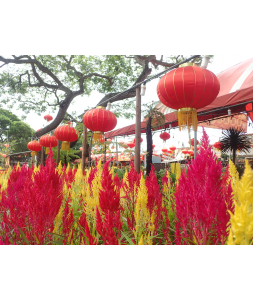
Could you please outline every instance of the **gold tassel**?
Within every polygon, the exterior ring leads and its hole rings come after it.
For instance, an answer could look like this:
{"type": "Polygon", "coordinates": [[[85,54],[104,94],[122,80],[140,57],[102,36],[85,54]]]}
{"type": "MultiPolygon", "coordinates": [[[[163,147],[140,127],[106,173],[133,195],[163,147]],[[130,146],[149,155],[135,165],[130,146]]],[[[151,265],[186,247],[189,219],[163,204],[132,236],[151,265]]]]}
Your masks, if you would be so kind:
{"type": "Polygon", "coordinates": [[[68,151],[70,150],[70,142],[66,141],[63,141],[62,143],[61,150],[68,151]]]}
{"type": "Polygon", "coordinates": [[[96,144],[101,144],[105,142],[104,135],[104,133],[100,131],[95,131],[93,134],[93,143],[96,144]]]}
{"type": "Polygon", "coordinates": [[[195,108],[183,108],[178,110],[178,122],[179,130],[186,128],[186,127],[189,128],[192,126],[194,131],[197,131],[197,112],[195,108]]]}
{"type": "Polygon", "coordinates": [[[36,151],[32,151],[31,154],[32,157],[37,155],[37,152],[36,151]]]}
{"type": "Polygon", "coordinates": [[[49,147],[46,147],[45,155],[46,154],[50,153],[49,152],[49,147]]]}

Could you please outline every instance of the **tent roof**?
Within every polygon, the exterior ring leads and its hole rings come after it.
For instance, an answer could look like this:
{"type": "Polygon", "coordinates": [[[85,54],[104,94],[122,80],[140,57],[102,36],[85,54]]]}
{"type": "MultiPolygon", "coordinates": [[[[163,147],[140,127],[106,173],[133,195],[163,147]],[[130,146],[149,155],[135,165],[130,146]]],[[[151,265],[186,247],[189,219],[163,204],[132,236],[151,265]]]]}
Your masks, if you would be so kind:
{"type": "MultiPolygon", "coordinates": [[[[220,91],[218,97],[214,101],[214,102],[204,108],[197,110],[198,118],[198,122],[201,122],[213,119],[227,115],[228,108],[231,108],[231,113],[234,114],[246,111],[245,104],[253,101],[253,60],[252,58],[231,67],[220,73],[217,76],[220,82],[220,91]]],[[[131,135],[135,134],[135,124],[118,129],[105,133],[105,138],[110,138],[116,136],[131,135]]],[[[170,123],[172,127],[178,127],[177,114],[176,112],[172,112],[165,115],[165,127],[163,124],[163,128],[168,128],[170,123]]],[[[145,133],[145,121],[141,121],[141,133],[145,133]]]]}

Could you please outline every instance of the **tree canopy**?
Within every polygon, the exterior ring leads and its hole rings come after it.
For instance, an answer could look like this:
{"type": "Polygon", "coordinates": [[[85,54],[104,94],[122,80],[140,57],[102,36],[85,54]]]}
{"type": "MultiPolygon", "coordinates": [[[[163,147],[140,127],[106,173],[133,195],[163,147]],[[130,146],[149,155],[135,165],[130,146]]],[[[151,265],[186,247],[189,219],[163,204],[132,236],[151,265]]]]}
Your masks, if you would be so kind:
{"type": "Polygon", "coordinates": [[[29,125],[19,119],[16,115],[9,111],[5,109],[0,109],[0,136],[1,148],[4,149],[4,143],[7,143],[7,131],[8,133],[8,142],[10,146],[9,151],[10,149],[13,153],[18,152],[27,151],[27,144],[28,142],[35,132],[29,125]]]}
{"type": "Polygon", "coordinates": [[[92,55],[88,56],[82,55],[71,55],[67,56],[63,55],[41,55],[37,56],[33,55],[13,55],[9,57],[0,56],[1,67],[0,78],[0,96],[1,102],[7,104],[11,107],[16,104],[25,112],[33,111],[38,114],[45,112],[49,107],[58,112],[56,118],[48,125],[38,132],[35,133],[35,137],[39,137],[48,132],[54,129],[63,121],[66,116],[70,118],[75,119],[74,117],[69,115],[67,111],[72,101],[78,96],[89,96],[93,90],[105,95],[98,101],[90,102],[86,105],[88,109],[98,105],[107,106],[107,100],[114,96],[116,96],[112,102],[120,101],[114,107],[114,112],[119,116],[131,117],[128,108],[133,108],[133,102],[125,100],[135,97],[135,89],[131,90],[123,95],[120,92],[148,78],[158,66],[168,68],[186,58],[180,55],[157,58],[155,55],[92,55]]]}

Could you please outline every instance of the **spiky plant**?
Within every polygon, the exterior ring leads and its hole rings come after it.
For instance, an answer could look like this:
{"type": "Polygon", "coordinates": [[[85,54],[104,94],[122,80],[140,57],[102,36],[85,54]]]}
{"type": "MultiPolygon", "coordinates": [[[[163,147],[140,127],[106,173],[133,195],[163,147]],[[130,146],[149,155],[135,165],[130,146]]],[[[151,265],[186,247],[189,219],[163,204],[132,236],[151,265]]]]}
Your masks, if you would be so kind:
{"type": "Polygon", "coordinates": [[[160,127],[165,124],[165,116],[159,110],[156,106],[159,102],[153,102],[148,104],[144,104],[142,109],[145,114],[146,123],[145,124],[146,128],[147,148],[147,155],[146,159],[147,165],[146,169],[146,173],[148,176],[151,170],[152,159],[152,155],[153,151],[152,146],[153,141],[152,140],[152,128],[160,127]]]}
{"type": "Polygon", "coordinates": [[[221,149],[222,153],[227,153],[231,151],[233,152],[233,161],[235,165],[236,159],[236,151],[239,150],[245,153],[247,153],[251,150],[252,146],[250,141],[245,133],[242,129],[229,128],[228,130],[223,130],[222,134],[223,136],[220,141],[222,145],[221,149]]]}

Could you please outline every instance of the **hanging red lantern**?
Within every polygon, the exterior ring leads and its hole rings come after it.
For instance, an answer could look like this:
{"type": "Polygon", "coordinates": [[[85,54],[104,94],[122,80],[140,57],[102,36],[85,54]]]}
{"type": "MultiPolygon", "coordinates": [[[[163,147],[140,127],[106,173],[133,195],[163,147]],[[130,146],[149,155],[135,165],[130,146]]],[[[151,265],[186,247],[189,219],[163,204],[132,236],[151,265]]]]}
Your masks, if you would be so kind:
{"type": "Polygon", "coordinates": [[[80,147],[79,150],[82,151],[83,149],[83,147],[80,147]]]}
{"type": "Polygon", "coordinates": [[[45,114],[44,119],[47,120],[48,123],[50,121],[54,119],[53,118],[51,115],[46,115],[45,114]]]}
{"type": "Polygon", "coordinates": [[[179,130],[187,126],[188,128],[192,125],[194,130],[197,131],[197,113],[196,109],[199,109],[205,107],[213,102],[219,93],[220,88],[220,84],[215,74],[208,70],[200,68],[194,64],[187,63],[182,65],[178,68],[168,73],[161,78],[157,86],[157,94],[160,100],[165,106],[178,110],[178,120],[179,130]]]}
{"type": "MultiPolygon", "coordinates": [[[[140,139],[140,143],[144,142],[143,141],[142,136],[140,139]]],[[[135,137],[133,140],[133,143],[135,143],[135,137]]]]}
{"type": "Polygon", "coordinates": [[[155,147],[154,143],[153,145],[152,143],[152,149],[156,148],[155,147]]]}
{"type": "Polygon", "coordinates": [[[166,147],[165,149],[164,147],[161,151],[164,153],[168,152],[167,151],[166,147]]]}
{"type": "Polygon", "coordinates": [[[175,146],[171,146],[169,149],[173,151],[177,150],[176,149],[176,147],[175,146]]]}
{"type": "Polygon", "coordinates": [[[127,146],[131,148],[134,148],[135,146],[136,145],[132,142],[128,142],[130,143],[127,143],[127,146]]]}
{"type": "Polygon", "coordinates": [[[111,145],[111,149],[114,149],[116,147],[112,146],[111,145]]]}
{"type": "Polygon", "coordinates": [[[106,153],[109,153],[111,151],[107,150],[106,149],[106,153]]]}
{"type": "Polygon", "coordinates": [[[7,144],[4,144],[4,145],[7,149],[9,146],[8,142],[7,144]]]}
{"type": "MultiPolygon", "coordinates": [[[[194,146],[194,138],[192,138],[191,141],[191,146],[194,146]]],[[[197,144],[198,146],[199,142],[197,139],[197,144]]],[[[190,140],[188,143],[190,144],[190,140]]]]}
{"type": "Polygon", "coordinates": [[[192,156],[194,156],[194,152],[191,150],[190,152],[189,150],[189,155],[192,156]]]}
{"type": "Polygon", "coordinates": [[[183,150],[182,151],[183,154],[188,154],[188,150],[185,149],[183,150]]]}
{"type": "Polygon", "coordinates": [[[104,132],[107,132],[113,130],[117,124],[117,119],[115,115],[110,111],[105,109],[105,107],[99,106],[94,109],[92,109],[85,113],[83,117],[83,122],[85,126],[89,129],[94,132],[93,137],[94,142],[100,142],[105,139],[104,138],[104,132]]]}
{"type": "Polygon", "coordinates": [[[57,146],[58,142],[57,138],[55,136],[51,135],[52,136],[46,135],[44,136],[42,136],[39,141],[42,146],[47,148],[46,149],[45,154],[48,154],[49,152],[49,147],[53,147],[52,148],[57,146]]]}
{"type": "Polygon", "coordinates": [[[217,142],[215,143],[214,143],[213,147],[219,150],[221,150],[222,144],[221,142],[217,142]]]}
{"type": "Polygon", "coordinates": [[[5,159],[6,155],[6,154],[2,154],[2,155],[5,159]]]}
{"type": "Polygon", "coordinates": [[[32,151],[31,154],[31,156],[36,156],[38,151],[41,151],[42,150],[42,146],[39,142],[35,140],[36,141],[32,141],[27,144],[27,148],[32,151]]]}
{"type": "Polygon", "coordinates": [[[78,136],[75,128],[68,125],[64,125],[57,128],[54,133],[56,138],[62,142],[61,150],[70,150],[70,142],[77,140],[77,136],[78,136]]]}
{"type": "Polygon", "coordinates": [[[252,121],[253,123],[253,103],[250,103],[245,106],[246,108],[247,114],[250,118],[252,121]]]}
{"type": "Polygon", "coordinates": [[[160,137],[163,141],[165,144],[166,140],[168,140],[170,138],[170,134],[166,132],[162,132],[160,135],[160,137]]]}

